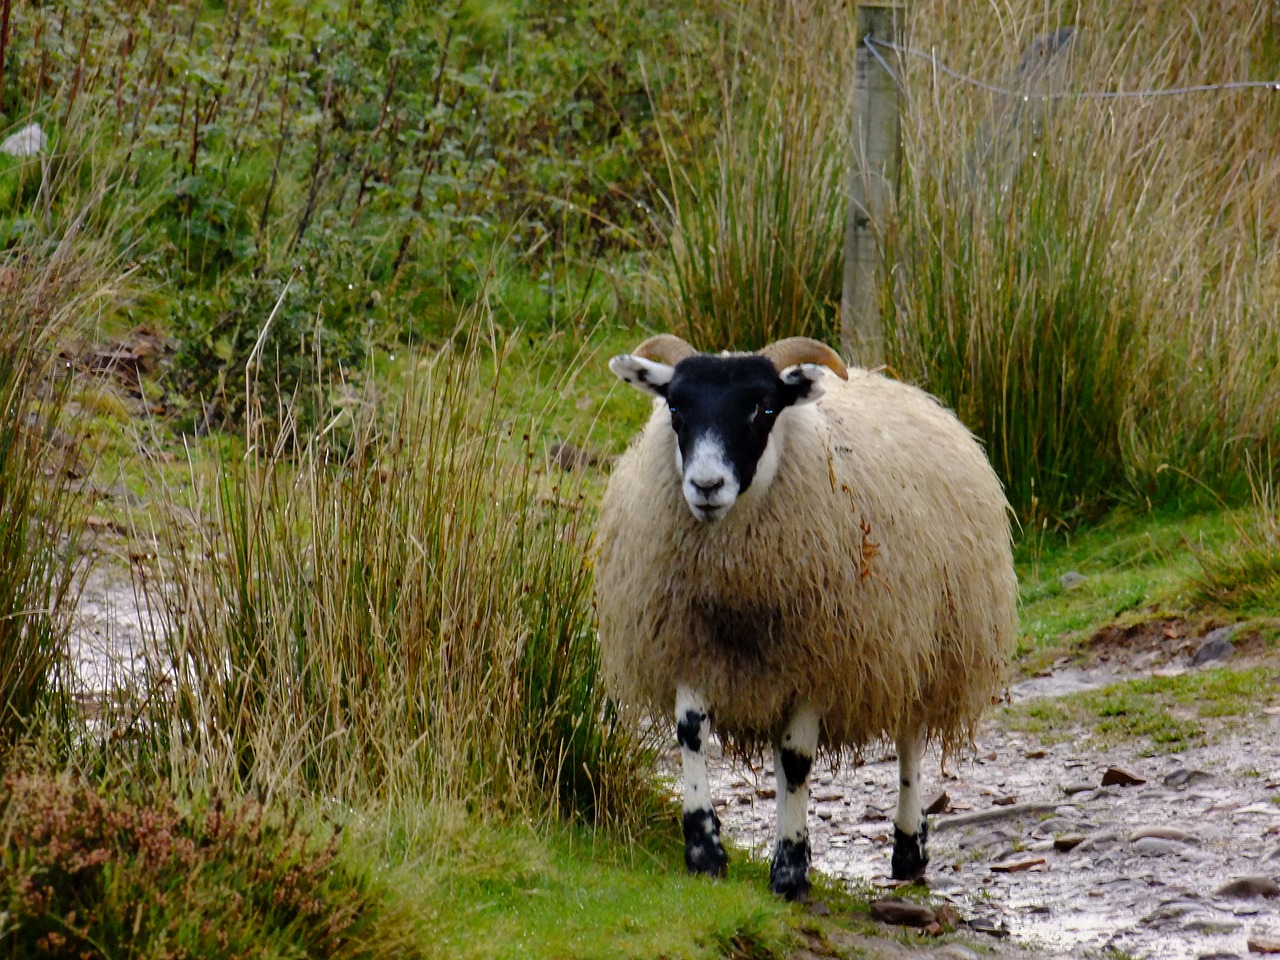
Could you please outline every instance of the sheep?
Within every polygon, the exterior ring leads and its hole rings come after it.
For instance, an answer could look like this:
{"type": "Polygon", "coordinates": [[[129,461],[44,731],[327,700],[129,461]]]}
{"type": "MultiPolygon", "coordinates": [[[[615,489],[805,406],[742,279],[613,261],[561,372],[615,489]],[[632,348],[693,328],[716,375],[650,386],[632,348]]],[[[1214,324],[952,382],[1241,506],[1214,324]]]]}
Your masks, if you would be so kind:
{"type": "Polygon", "coordinates": [[[929,861],[919,773],[924,747],[933,740],[945,753],[971,742],[978,715],[998,696],[1016,633],[1016,581],[1012,566],[1010,512],[1002,487],[977,440],[944,405],[920,389],[863,369],[849,370],[833,350],[808,338],[787,338],[755,354],[700,354],[674,335],[661,334],[609,362],[615,376],[657,398],[647,424],[614,468],[600,506],[594,561],[602,664],[617,702],[674,718],[684,773],[683,820],[686,865],[691,872],[723,877],[728,866],[707,777],[706,750],[711,729],[745,751],[772,745],[777,782],[777,828],[770,873],[771,889],[789,899],[803,899],[809,889],[808,779],[817,750],[857,749],[886,739],[895,740],[901,777],[890,869],[895,879],[919,879],[929,861]]]}

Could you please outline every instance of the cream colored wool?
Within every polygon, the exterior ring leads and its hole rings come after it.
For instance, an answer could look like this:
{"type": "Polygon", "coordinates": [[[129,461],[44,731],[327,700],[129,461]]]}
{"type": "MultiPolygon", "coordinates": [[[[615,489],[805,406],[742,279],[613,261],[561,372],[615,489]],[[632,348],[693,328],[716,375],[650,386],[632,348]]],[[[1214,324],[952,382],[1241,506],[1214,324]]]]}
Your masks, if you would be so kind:
{"type": "Polygon", "coordinates": [[[822,716],[822,743],[829,748],[862,745],[924,726],[931,740],[950,750],[971,739],[974,721],[1001,691],[1016,634],[1016,584],[1012,566],[1009,510],[1000,484],[977,441],[956,417],[923,391],[865,370],[851,369],[848,382],[827,373],[825,395],[815,404],[786,409],[773,432],[783,444],[777,478],[766,492],[750,488],[720,522],[702,523],[692,516],[683,496],[669,412],[659,400],[646,427],[617,464],[603,499],[597,537],[596,590],[603,664],[621,702],[671,717],[678,683],[704,691],[718,731],[748,750],[775,742],[795,706],[808,700],[822,716]]]}

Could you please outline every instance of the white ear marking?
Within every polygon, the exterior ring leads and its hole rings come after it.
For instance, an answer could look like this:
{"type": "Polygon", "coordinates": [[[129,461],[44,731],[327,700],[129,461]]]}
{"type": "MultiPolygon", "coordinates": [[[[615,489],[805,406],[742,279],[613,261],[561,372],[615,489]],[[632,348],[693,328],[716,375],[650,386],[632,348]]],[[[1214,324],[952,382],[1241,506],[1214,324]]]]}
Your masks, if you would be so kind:
{"type": "Polygon", "coordinates": [[[614,356],[609,362],[609,369],[623,381],[647,393],[657,396],[665,396],[666,388],[675,373],[673,366],[627,354],[614,356]]]}
{"type": "Polygon", "coordinates": [[[792,405],[798,406],[814,402],[824,394],[826,389],[824,379],[827,375],[827,369],[820,364],[804,363],[787,368],[780,375],[783,382],[798,389],[798,394],[792,405]]]}

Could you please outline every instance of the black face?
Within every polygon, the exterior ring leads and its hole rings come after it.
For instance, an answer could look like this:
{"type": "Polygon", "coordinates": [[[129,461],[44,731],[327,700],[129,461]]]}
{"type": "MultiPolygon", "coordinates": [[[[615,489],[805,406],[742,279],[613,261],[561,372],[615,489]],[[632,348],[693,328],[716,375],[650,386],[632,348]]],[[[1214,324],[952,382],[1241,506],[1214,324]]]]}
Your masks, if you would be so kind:
{"type": "Polygon", "coordinates": [[[750,486],[779,413],[806,392],[810,384],[796,385],[783,381],[770,360],[756,356],[723,357],[699,354],[679,362],[665,392],[679,446],[686,482],[697,490],[706,489],[709,500],[714,500],[716,473],[712,466],[718,451],[721,462],[732,470],[738,495],[750,486]]]}

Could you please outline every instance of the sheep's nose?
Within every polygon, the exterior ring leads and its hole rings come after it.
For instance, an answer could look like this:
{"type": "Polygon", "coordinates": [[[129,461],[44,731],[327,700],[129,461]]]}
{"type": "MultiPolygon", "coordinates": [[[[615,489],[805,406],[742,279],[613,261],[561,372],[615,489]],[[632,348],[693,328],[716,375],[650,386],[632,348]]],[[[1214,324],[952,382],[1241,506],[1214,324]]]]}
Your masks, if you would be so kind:
{"type": "Polygon", "coordinates": [[[695,490],[704,498],[708,498],[723,487],[725,483],[723,477],[706,482],[702,482],[695,480],[690,481],[695,490]]]}

